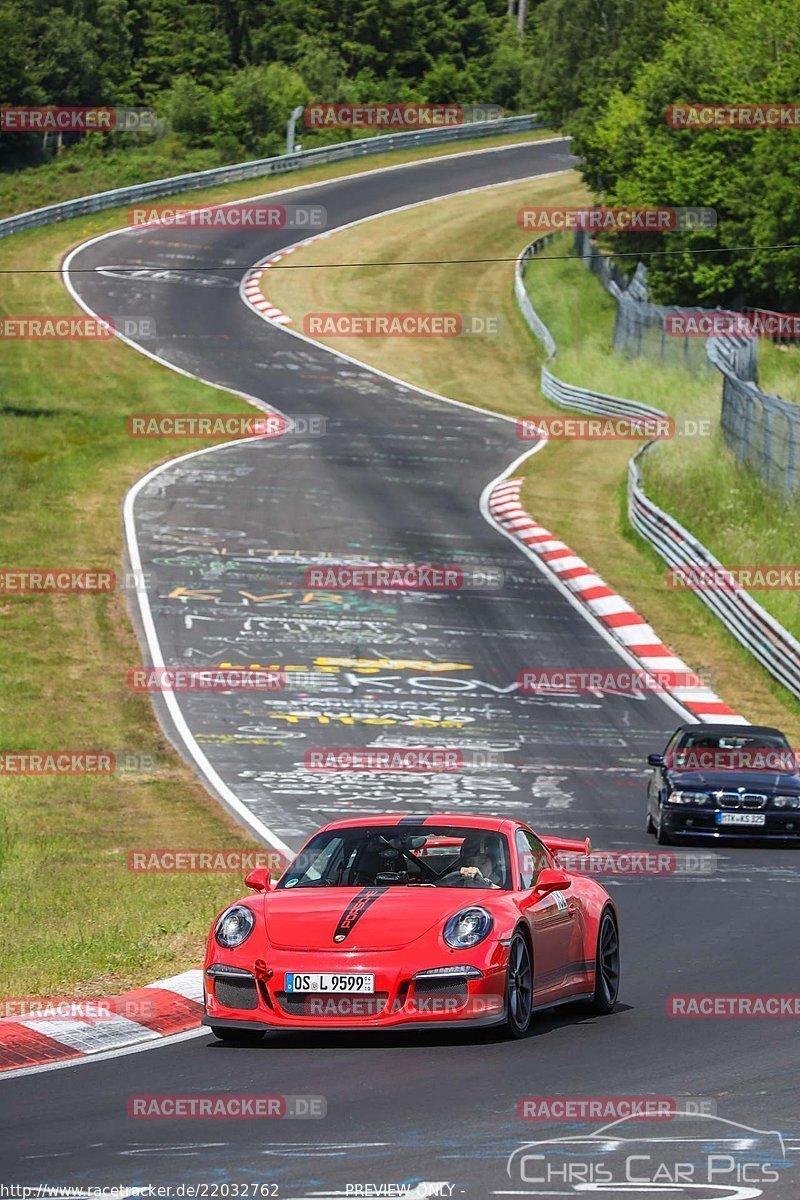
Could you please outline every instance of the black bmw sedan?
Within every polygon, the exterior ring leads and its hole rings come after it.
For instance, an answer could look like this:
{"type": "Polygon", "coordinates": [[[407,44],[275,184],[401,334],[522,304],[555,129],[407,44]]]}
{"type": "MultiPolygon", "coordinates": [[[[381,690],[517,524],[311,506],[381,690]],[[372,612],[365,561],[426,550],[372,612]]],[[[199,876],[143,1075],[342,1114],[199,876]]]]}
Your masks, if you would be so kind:
{"type": "Polygon", "coordinates": [[[662,754],[649,754],[647,763],[653,768],[648,785],[647,828],[662,845],[686,839],[744,837],[749,839],[800,840],[800,760],[783,733],[774,728],[736,724],[691,724],[678,727],[662,754]]]}

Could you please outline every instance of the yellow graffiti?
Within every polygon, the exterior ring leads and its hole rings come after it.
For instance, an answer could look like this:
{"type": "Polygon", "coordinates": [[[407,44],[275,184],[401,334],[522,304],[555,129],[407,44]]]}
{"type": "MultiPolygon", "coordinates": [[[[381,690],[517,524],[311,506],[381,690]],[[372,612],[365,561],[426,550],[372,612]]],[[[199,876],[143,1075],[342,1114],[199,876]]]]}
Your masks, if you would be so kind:
{"type": "Polygon", "coordinates": [[[382,726],[402,725],[418,728],[462,728],[470,720],[440,720],[422,717],[401,718],[397,717],[363,717],[344,714],[332,714],[300,713],[290,714],[273,712],[268,715],[275,720],[283,720],[290,724],[296,724],[301,721],[313,721],[321,725],[329,725],[335,722],[349,726],[355,725],[382,726]]]}
{"type": "MultiPolygon", "coordinates": [[[[301,604],[310,604],[316,601],[331,604],[344,604],[343,596],[325,592],[318,593],[310,591],[304,593],[297,602],[301,604]]],[[[295,593],[287,591],[260,595],[255,595],[240,589],[240,595],[256,603],[268,602],[276,600],[295,599],[295,593]]]]}
{"type": "Polygon", "coordinates": [[[307,664],[267,664],[259,663],[239,664],[224,662],[219,664],[221,670],[275,670],[282,669],[287,672],[314,672],[338,674],[343,670],[348,670],[358,674],[376,674],[384,670],[409,670],[423,672],[447,672],[471,669],[471,664],[450,663],[446,662],[439,663],[426,660],[384,659],[361,659],[316,657],[311,666],[307,664]]]}
{"type": "Polygon", "coordinates": [[[325,657],[314,658],[314,665],[323,669],[346,668],[362,673],[372,673],[384,670],[409,670],[435,672],[455,671],[471,669],[473,664],[466,664],[443,662],[433,662],[429,660],[385,659],[372,659],[325,657]]]}

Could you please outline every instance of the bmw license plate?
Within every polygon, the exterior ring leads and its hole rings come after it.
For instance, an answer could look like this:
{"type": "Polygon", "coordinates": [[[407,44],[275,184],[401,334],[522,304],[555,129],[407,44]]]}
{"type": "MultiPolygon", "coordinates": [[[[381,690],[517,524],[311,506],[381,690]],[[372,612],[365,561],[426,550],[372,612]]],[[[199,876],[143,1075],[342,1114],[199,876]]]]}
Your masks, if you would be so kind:
{"type": "Polygon", "coordinates": [[[766,822],[766,817],[764,813],[752,812],[722,812],[718,811],[716,815],[717,825],[726,825],[764,826],[766,822]]]}
{"type": "Polygon", "coordinates": [[[299,973],[287,972],[285,976],[285,992],[290,993],[369,994],[374,992],[374,973],[346,973],[342,974],[322,973],[299,973]]]}

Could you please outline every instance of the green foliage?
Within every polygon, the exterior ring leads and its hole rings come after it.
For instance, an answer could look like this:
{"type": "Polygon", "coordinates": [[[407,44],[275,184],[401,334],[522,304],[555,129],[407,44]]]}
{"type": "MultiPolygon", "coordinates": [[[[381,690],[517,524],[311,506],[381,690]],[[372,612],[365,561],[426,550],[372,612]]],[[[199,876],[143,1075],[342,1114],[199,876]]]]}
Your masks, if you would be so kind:
{"type": "Polygon", "coordinates": [[[743,0],[669,0],[547,0],[536,10],[534,87],[537,101],[546,112],[567,123],[574,136],[573,148],[584,160],[584,178],[597,197],[612,205],[710,206],[717,211],[717,227],[711,231],[617,236],[609,244],[626,252],[680,251],[647,260],[653,299],[677,303],[738,306],[747,303],[795,311],[800,303],[800,251],[764,249],[735,254],[690,252],[737,246],[765,247],[796,240],[800,202],[800,152],[797,129],[671,129],[666,122],[666,107],[678,103],[792,103],[800,93],[800,9],[790,0],[761,0],[756,6],[743,0]]]}
{"type": "Polygon", "coordinates": [[[284,64],[276,63],[266,67],[250,67],[236,73],[228,86],[222,89],[211,101],[211,118],[216,144],[233,148],[235,158],[241,153],[261,157],[281,152],[285,143],[285,126],[292,111],[296,106],[305,104],[310,97],[305,84],[300,76],[284,64]]]}
{"type": "MultiPolygon", "coordinates": [[[[293,107],[306,101],[500,103],[513,111],[526,85],[526,56],[504,0],[322,0],[315,6],[295,0],[73,0],[58,0],[54,8],[42,0],[0,0],[0,102],[11,105],[142,105],[155,107],[166,127],[188,149],[211,148],[222,161],[240,156],[280,153],[285,145],[286,123],[293,107]]],[[[59,140],[19,134],[0,135],[0,163],[6,171],[74,152],[76,144],[89,139],[104,152],[137,145],[132,134],[106,135],[67,134],[59,140]]],[[[302,143],[310,146],[363,133],[302,130],[302,143]]]]}
{"type": "Polygon", "coordinates": [[[185,74],[176,78],[170,89],[163,93],[159,107],[174,132],[183,135],[188,145],[201,145],[206,142],[211,132],[212,124],[212,92],[185,74]]]}
{"type": "MultiPolygon", "coordinates": [[[[649,259],[653,298],[679,303],[740,305],[745,302],[792,311],[800,308],[800,251],[769,248],[795,239],[800,213],[800,133],[796,130],[676,130],[666,126],[666,107],[679,102],[793,102],[800,94],[800,9],[793,0],[543,0],[530,6],[528,28],[521,37],[505,0],[323,0],[312,6],[296,0],[56,0],[0,0],[0,104],[153,105],[177,148],[176,162],[202,150],[218,162],[283,152],[288,117],[294,107],[311,101],[500,103],[508,112],[537,110],[572,133],[586,182],[598,198],[613,205],[713,206],[719,219],[715,230],[616,236],[608,245],[627,252],[678,251],[649,259]],[[756,246],[742,254],[715,253],[718,247],[756,246]]],[[[97,134],[54,137],[0,133],[0,161],[8,171],[52,159],[128,153],[136,163],[153,134],[97,134]]],[[[299,129],[299,141],[306,147],[362,136],[364,131],[299,129]]]]}

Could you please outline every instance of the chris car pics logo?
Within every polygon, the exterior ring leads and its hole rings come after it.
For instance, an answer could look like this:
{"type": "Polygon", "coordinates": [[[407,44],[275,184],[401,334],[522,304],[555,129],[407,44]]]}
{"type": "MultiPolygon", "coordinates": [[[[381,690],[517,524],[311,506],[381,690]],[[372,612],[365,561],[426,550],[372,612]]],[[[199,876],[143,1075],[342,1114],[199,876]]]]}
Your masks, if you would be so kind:
{"type": "MultiPolygon", "coordinates": [[[[637,1113],[576,1133],[528,1141],[515,1149],[507,1160],[506,1173],[513,1187],[522,1187],[535,1196],[579,1196],[598,1193],[613,1196],[663,1193],[679,1200],[741,1200],[770,1196],[771,1185],[792,1178],[794,1185],[792,1195],[800,1194],[800,1185],[780,1131],[760,1129],[722,1118],[709,1111],[706,1097],[686,1098],[680,1111],[670,1113],[668,1135],[653,1126],[652,1119],[637,1113]]],[[[779,1197],[790,1194],[782,1190],[779,1197]]]]}

